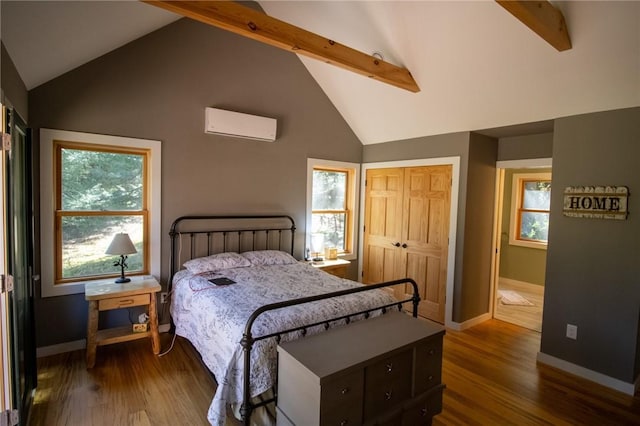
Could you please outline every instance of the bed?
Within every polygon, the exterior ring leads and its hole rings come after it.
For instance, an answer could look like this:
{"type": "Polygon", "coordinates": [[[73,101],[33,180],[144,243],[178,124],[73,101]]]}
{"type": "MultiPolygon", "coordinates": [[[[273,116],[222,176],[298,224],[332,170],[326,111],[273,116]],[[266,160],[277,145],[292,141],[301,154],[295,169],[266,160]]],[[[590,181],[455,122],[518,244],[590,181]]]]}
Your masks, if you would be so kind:
{"type": "Polygon", "coordinates": [[[290,216],[185,216],[175,220],[171,228],[171,275],[170,286],[172,323],[177,334],[189,340],[201,356],[203,362],[215,377],[218,385],[207,415],[209,423],[224,426],[229,406],[245,425],[270,423],[270,411],[263,409],[277,401],[276,387],[277,363],[276,348],[279,342],[296,339],[351,322],[383,314],[391,309],[402,309],[404,303],[412,302],[413,315],[417,316],[418,293],[415,283],[408,279],[367,286],[331,275],[294,258],[295,224],[290,216]],[[395,285],[412,285],[415,293],[411,299],[399,301],[381,288],[395,285]]]}

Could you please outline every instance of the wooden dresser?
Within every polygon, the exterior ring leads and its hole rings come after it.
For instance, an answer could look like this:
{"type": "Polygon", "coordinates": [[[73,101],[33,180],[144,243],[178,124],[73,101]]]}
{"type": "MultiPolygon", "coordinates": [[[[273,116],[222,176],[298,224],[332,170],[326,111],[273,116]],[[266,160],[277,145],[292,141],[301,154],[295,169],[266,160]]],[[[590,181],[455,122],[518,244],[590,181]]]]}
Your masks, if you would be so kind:
{"type": "Polygon", "coordinates": [[[278,348],[278,381],[277,424],[302,426],[315,425],[429,425],[433,416],[441,412],[443,386],[441,378],[443,326],[394,311],[380,317],[357,322],[298,340],[281,344],[278,348]]]}

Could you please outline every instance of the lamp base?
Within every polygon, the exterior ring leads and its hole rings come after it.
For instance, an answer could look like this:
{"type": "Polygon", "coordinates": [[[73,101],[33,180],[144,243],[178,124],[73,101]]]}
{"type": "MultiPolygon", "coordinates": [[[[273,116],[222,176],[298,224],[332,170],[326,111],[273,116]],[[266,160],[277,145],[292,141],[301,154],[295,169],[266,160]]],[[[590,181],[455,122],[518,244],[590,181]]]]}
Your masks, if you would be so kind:
{"type": "Polygon", "coordinates": [[[115,280],[115,283],[126,283],[131,281],[131,279],[129,278],[119,278],[115,280]]]}

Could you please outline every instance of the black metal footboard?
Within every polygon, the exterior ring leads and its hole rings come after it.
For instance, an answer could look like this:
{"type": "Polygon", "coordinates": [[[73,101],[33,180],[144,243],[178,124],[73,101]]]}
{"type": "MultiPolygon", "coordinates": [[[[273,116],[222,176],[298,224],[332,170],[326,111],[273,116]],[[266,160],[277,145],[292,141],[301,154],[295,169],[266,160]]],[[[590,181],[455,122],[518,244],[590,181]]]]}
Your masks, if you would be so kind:
{"type": "Polygon", "coordinates": [[[249,425],[252,412],[257,408],[277,401],[277,388],[273,397],[256,404],[252,404],[250,393],[251,351],[255,342],[270,338],[276,338],[278,342],[282,335],[301,330],[304,337],[307,329],[323,324],[326,330],[334,323],[344,320],[349,324],[351,317],[362,315],[367,319],[370,313],[379,310],[385,313],[388,308],[395,307],[402,311],[402,304],[412,302],[412,316],[417,318],[418,306],[420,299],[416,282],[409,278],[398,280],[375,284],[328,293],[274,303],[263,306],[254,311],[247,321],[241,344],[243,348],[244,358],[243,400],[240,411],[243,423],[249,425]],[[405,300],[401,300],[393,303],[361,311],[319,322],[304,325],[261,336],[254,337],[251,330],[254,323],[259,316],[265,312],[331,298],[398,285],[403,285],[408,283],[413,286],[413,296],[405,300]]]}

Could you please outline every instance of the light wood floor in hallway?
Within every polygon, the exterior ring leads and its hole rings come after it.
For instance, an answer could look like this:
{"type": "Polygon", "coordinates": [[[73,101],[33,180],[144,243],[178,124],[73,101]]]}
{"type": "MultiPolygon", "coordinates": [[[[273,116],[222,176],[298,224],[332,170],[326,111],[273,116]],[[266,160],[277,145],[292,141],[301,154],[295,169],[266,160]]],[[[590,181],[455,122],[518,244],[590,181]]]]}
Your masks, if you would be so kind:
{"type": "MultiPolygon", "coordinates": [[[[434,418],[435,425],[640,425],[640,396],[631,397],[541,365],[536,365],[536,354],[539,349],[540,333],[497,320],[491,320],[462,332],[447,330],[444,342],[443,381],[446,385],[443,402],[443,412],[434,418]]],[[[74,425],[207,425],[206,413],[216,386],[188,343],[178,337],[173,351],[161,358],[152,355],[149,342],[142,340],[98,348],[96,368],[86,370],[83,350],[39,359],[38,385],[30,424],[39,426],[74,425]]],[[[162,335],[163,347],[169,346],[171,336],[162,335]]]]}

